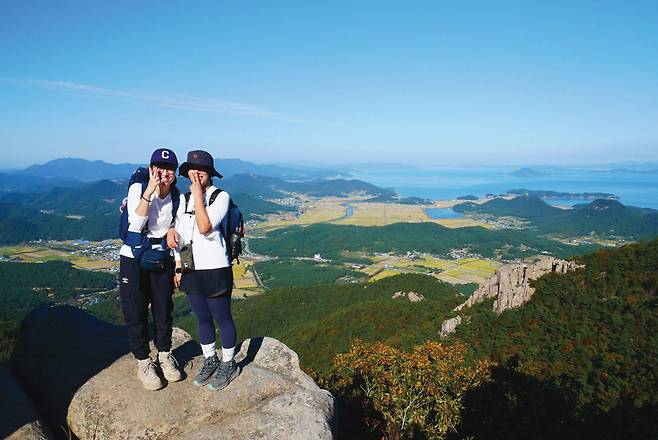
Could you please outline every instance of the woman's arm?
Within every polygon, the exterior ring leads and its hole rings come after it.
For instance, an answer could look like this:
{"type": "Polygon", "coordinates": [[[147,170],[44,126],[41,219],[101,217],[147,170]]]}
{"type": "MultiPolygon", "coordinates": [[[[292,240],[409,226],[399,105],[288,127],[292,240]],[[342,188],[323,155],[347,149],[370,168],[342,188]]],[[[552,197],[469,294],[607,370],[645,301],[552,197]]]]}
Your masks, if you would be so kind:
{"type": "Polygon", "coordinates": [[[141,217],[148,217],[148,209],[150,202],[151,197],[158,188],[160,181],[160,177],[159,170],[153,167],[149,167],[149,181],[148,185],[146,189],[141,196],[139,203],[135,210],[136,214],[141,217]]]}

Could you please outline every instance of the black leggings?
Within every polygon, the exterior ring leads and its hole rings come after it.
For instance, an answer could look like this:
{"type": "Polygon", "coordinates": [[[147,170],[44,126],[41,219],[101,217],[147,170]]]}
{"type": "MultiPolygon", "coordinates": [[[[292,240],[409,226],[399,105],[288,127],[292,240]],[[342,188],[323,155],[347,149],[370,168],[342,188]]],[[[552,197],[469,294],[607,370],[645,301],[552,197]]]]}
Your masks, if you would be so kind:
{"type": "Polygon", "coordinates": [[[231,294],[229,293],[223,295],[215,297],[208,297],[196,294],[188,294],[187,297],[194,313],[198,317],[199,327],[200,343],[205,345],[215,342],[216,338],[215,320],[220,328],[220,335],[223,348],[231,348],[235,346],[236,342],[236,328],[231,315],[231,294]]]}
{"type": "Polygon", "coordinates": [[[133,258],[120,256],[119,290],[123,312],[127,328],[129,347],[136,359],[146,359],[150,353],[147,328],[149,303],[150,304],[155,328],[154,344],[158,351],[170,351],[173,320],[172,316],[173,306],[172,296],[174,291],[173,280],[174,263],[172,258],[166,261],[165,270],[161,272],[150,272],[141,269],[133,258]]]}

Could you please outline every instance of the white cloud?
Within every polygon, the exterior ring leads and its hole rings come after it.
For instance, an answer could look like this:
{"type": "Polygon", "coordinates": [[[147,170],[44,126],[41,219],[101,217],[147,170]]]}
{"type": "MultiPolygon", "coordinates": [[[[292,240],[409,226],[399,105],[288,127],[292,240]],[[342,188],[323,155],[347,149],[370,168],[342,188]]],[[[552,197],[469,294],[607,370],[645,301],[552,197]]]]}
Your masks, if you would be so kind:
{"type": "Polygon", "coordinates": [[[111,89],[84,84],[69,82],[26,78],[28,79],[0,79],[2,82],[35,87],[43,89],[77,93],[93,97],[109,97],[122,99],[128,101],[144,103],[160,107],[172,108],[182,110],[228,114],[240,116],[260,118],[292,123],[306,123],[337,126],[342,125],[331,122],[302,119],[274,112],[268,109],[248,104],[194,96],[182,94],[164,93],[149,93],[145,92],[111,89]]]}

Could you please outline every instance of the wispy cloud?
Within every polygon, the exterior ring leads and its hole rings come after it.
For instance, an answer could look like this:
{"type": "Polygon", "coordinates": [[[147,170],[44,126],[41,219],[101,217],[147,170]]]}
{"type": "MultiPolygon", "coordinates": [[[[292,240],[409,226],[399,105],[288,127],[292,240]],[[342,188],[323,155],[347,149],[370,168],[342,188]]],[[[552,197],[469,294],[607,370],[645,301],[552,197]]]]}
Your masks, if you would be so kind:
{"type": "Polygon", "coordinates": [[[92,97],[104,97],[115,98],[157,106],[192,111],[219,113],[241,116],[267,119],[292,123],[305,123],[340,126],[341,124],[331,122],[302,119],[275,112],[268,109],[248,104],[194,96],[182,94],[164,93],[151,93],[135,91],[112,89],[85,84],[69,82],[28,78],[24,79],[16,79],[2,78],[1,82],[19,85],[79,94],[92,97]]]}

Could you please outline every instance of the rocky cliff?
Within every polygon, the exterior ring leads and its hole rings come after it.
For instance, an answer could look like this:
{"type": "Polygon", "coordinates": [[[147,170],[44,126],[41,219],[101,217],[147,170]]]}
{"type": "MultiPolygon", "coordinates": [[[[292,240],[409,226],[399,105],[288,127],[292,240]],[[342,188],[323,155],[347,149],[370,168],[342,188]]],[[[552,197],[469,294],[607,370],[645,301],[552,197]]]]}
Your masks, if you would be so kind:
{"type": "MultiPolygon", "coordinates": [[[[542,256],[535,259],[517,263],[504,265],[497,269],[495,274],[490,277],[463,303],[456,307],[454,311],[460,311],[466,307],[470,307],[487,299],[493,298],[493,310],[499,314],[508,309],[522,306],[529,301],[535,292],[531,285],[532,281],[547,273],[553,272],[562,273],[573,270],[579,267],[575,262],[551,257],[542,256]]],[[[455,331],[456,327],[461,323],[461,317],[457,316],[443,322],[442,327],[439,333],[442,337],[455,331]]]]}
{"type": "Polygon", "coordinates": [[[241,369],[241,375],[225,389],[218,392],[192,386],[190,378],[202,363],[200,348],[183,330],[174,329],[174,354],[188,377],[181,382],[168,384],[164,389],[154,392],[144,390],[136,377],[136,363],[127,349],[125,329],[96,319],[81,311],[70,307],[35,310],[25,318],[11,367],[52,428],[67,427],[79,439],[152,439],[156,438],[207,439],[331,439],[334,426],[334,400],[330,393],[321,389],[299,367],[297,355],[282,343],[272,338],[255,338],[243,343],[236,358],[241,369]]]}

